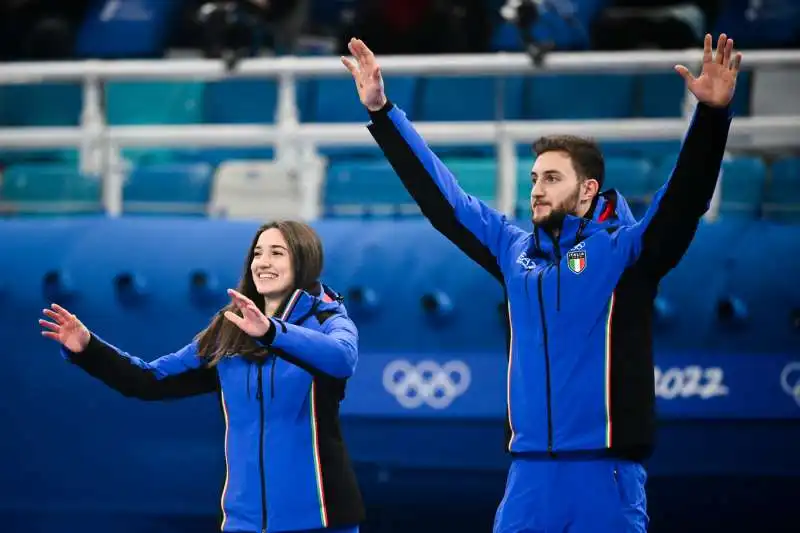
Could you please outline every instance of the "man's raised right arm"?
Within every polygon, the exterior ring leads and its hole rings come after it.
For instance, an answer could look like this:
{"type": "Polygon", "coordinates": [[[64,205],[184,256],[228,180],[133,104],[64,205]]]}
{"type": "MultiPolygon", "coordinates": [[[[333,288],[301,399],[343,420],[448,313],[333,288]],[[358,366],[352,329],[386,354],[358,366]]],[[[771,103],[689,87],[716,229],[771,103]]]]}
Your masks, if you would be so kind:
{"type": "Polygon", "coordinates": [[[362,103],[368,108],[371,120],[368,129],[408,191],[435,228],[496,278],[503,279],[498,263],[512,238],[521,230],[510,224],[504,215],[463,190],[451,172],[427,145],[403,112],[386,98],[379,68],[372,53],[363,42],[353,39],[349,46],[354,59],[343,58],[344,63],[353,75],[362,103]]]}
{"type": "Polygon", "coordinates": [[[515,231],[502,214],[463,190],[451,172],[427,145],[400,108],[387,101],[384,107],[377,111],[370,111],[371,120],[368,129],[407,190],[436,230],[441,233],[496,278],[503,279],[497,262],[515,231]]]}

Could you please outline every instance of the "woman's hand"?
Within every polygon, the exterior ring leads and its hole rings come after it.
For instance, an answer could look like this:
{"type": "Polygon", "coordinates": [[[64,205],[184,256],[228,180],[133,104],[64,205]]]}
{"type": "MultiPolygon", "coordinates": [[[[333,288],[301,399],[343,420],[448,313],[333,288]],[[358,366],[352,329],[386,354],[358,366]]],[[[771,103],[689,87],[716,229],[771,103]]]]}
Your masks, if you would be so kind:
{"type": "Polygon", "coordinates": [[[241,312],[242,317],[231,311],[224,312],[225,318],[232,322],[248,335],[257,338],[264,336],[271,327],[271,322],[255,304],[252,300],[232,289],[228,289],[228,293],[231,298],[232,304],[241,312]]]}
{"type": "Polygon", "coordinates": [[[45,330],[41,332],[43,336],[55,340],[74,353],[82,352],[88,346],[90,339],[90,332],[77,317],[57,304],[52,304],[50,309],[44,309],[43,313],[53,321],[40,319],[39,323],[45,330]]]}

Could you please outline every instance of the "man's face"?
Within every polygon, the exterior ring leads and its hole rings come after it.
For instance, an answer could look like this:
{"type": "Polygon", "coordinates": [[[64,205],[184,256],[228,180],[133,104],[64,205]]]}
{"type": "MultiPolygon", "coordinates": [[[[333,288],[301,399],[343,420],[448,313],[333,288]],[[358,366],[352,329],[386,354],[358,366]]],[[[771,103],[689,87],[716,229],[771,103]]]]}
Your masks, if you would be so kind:
{"type": "Polygon", "coordinates": [[[531,172],[532,185],[531,196],[531,206],[533,223],[544,227],[561,221],[567,214],[576,215],[581,198],[581,184],[568,153],[560,151],[551,151],[539,155],[536,159],[531,172]]]}

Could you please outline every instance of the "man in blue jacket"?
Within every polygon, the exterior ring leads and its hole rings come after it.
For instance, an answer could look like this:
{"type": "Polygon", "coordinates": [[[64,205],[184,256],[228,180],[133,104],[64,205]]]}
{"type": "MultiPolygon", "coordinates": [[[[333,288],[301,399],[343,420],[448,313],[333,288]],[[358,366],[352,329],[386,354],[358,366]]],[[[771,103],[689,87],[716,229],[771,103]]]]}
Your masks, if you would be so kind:
{"type": "Polygon", "coordinates": [[[702,72],[696,79],[683,65],[675,67],[699,102],[670,179],[656,194],[645,216],[637,223],[621,194],[613,190],[600,193],[604,176],[603,156],[593,141],[571,136],[544,137],[533,145],[537,156],[532,172],[533,232],[512,225],[506,217],[463,191],[453,175],[431,151],[400,109],[387,100],[379,67],[372,52],[358,39],[349,43],[353,59],[341,58],[353,75],[361,100],[371,115],[370,132],[424,214],[438,230],[503,283],[507,298],[510,327],[507,394],[508,451],[513,455],[505,495],[497,511],[494,530],[498,533],[554,531],[576,533],[646,531],[647,525],[644,460],[653,452],[655,425],[652,346],[652,308],[659,281],[681,260],[711,200],[726,145],[731,118],[730,107],[742,56],[733,52],[733,41],[722,35],[713,54],[711,35],[705,36],[702,72]]]}

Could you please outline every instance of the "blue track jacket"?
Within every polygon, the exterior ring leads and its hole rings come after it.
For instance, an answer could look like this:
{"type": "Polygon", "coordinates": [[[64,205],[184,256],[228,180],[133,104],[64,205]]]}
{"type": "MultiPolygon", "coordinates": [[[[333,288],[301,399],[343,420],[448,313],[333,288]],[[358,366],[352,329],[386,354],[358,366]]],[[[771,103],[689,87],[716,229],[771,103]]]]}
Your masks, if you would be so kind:
{"type": "Polygon", "coordinates": [[[66,358],[126,396],[149,400],[165,400],[218,391],[226,428],[224,445],[227,468],[222,498],[222,532],[273,532],[312,529],[356,524],[363,520],[364,511],[358,487],[339,428],[339,405],[344,396],[346,382],[356,369],[359,335],[337,293],[323,286],[318,297],[304,291],[295,291],[265,337],[257,340],[269,353],[258,362],[239,357],[225,357],[214,368],[207,368],[197,354],[196,342],[192,342],[175,352],[148,362],[119,350],[93,334],[89,346],[82,353],[61,352],[66,358]]]}
{"type": "Polygon", "coordinates": [[[557,239],[541,228],[525,231],[479,199],[464,192],[455,177],[425,143],[401,109],[388,102],[381,111],[372,112],[368,128],[403,183],[433,226],[503,283],[507,299],[509,323],[507,387],[508,449],[512,454],[547,457],[613,455],[639,460],[651,454],[655,422],[652,349],[652,308],[659,281],[678,262],[689,245],[713,194],[727,139],[730,120],[729,110],[698,106],[669,181],[657,192],[642,220],[636,221],[623,197],[613,190],[600,194],[586,217],[566,216],[557,239]]]}

